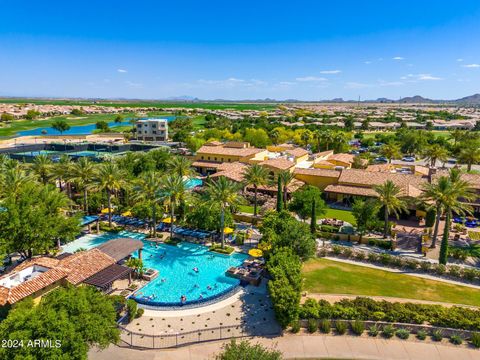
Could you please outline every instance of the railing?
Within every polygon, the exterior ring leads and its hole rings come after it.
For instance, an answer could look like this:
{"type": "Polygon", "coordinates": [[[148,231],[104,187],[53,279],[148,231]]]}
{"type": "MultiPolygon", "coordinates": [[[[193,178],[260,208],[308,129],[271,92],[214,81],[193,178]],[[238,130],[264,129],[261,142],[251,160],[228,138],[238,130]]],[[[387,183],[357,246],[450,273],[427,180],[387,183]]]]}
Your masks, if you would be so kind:
{"type": "Polygon", "coordinates": [[[197,343],[237,338],[257,336],[275,336],[280,335],[280,332],[271,330],[247,329],[240,325],[223,326],[178,333],[168,333],[155,335],[149,334],[144,334],[137,332],[133,332],[119,325],[121,331],[120,340],[117,345],[121,347],[127,347],[141,349],[162,349],[178,347],[197,343]]]}

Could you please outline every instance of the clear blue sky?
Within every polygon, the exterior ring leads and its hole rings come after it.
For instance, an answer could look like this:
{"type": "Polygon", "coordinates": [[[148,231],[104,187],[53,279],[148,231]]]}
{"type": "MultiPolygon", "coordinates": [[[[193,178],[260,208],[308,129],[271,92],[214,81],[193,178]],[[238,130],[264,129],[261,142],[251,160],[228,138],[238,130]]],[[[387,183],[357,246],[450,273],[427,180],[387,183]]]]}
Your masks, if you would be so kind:
{"type": "Polygon", "coordinates": [[[279,0],[137,1],[32,1],[0,0],[0,96],[25,96],[159,98],[186,95],[207,99],[250,99],[263,98],[316,100],[340,97],[347,99],[409,96],[419,94],[427,97],[449,99],[480,92],[480,0],[357,1],[279,0]]]}

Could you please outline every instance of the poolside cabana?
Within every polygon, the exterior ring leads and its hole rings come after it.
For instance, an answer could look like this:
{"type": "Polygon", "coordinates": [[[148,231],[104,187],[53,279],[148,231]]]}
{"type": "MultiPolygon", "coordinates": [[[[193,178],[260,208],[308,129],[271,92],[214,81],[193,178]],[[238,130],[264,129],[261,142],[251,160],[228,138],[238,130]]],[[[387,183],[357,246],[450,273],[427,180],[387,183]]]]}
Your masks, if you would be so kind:
{"type": "Polygon", "coordinates": [[[109,292],[113,289],[115,281],[119,280],[128,279],[128,282],[130,285],[132,269],[128,267],[117,264],[113,264],[108,267],[86,279],[84,283],[94,286],[99,289],[105,292],[109,292]]]}
{"type": "Polygon", "coordinates": [[[118,262],[126,258],[131,256],[132,253],[138,250],[138,255],[141,260],[143,245],[142,241],[129,238],[120,238],[105,242],[96,248],[113,258],[118,262]]]}

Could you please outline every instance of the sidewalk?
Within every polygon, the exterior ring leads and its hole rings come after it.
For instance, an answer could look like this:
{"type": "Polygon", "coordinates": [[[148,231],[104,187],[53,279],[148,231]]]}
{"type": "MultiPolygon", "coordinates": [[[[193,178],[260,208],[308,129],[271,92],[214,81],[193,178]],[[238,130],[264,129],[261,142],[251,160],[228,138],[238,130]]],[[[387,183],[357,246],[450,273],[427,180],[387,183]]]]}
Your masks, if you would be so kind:
{"type": "MultiPolygon", "coordinates": [[[[480,350],[458,346],[450,345],[445,341],[441,343],[422,342],[413,340],[386,340],[379,338],[325,335],[287,335],[270,339],[266,338],[256,338],[251,340],[252,343],[258,343],[281,351],[286,359],[328,358],[343,359],[398,360],[448,360],[452,359],[471,360],[480,359],[480,350]]],[[[151,360],[193,360],[214,359],[215,354],[220,353],[223,342],[212,342],[199,344],[181,348],[166,350],[132,350],[112,346],[100,352],[96,350],[90,350],[88,359],[97,360],[130,360],[134,359],[151,360]]]]}

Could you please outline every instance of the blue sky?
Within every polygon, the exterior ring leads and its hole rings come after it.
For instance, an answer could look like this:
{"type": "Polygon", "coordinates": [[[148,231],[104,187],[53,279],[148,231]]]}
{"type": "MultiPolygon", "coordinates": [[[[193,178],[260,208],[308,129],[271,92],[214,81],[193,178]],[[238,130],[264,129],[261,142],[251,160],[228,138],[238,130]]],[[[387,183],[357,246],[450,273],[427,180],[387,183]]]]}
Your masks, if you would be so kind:
{"type": "Polygon", "coordinates": [[[201,1],[82,1],[30,1],[0,0],[2,15],[0,22],[0,96],[33,96],[131,98],[155,99],[186,95],[207,99],[253,99],[262,98],[316,100],[336,98],[353,99],[397,98],[419,94],[431,98],[452,99],[480,92],[480,0],[395,1],[263,1],[259,0],[201,1]]]}

